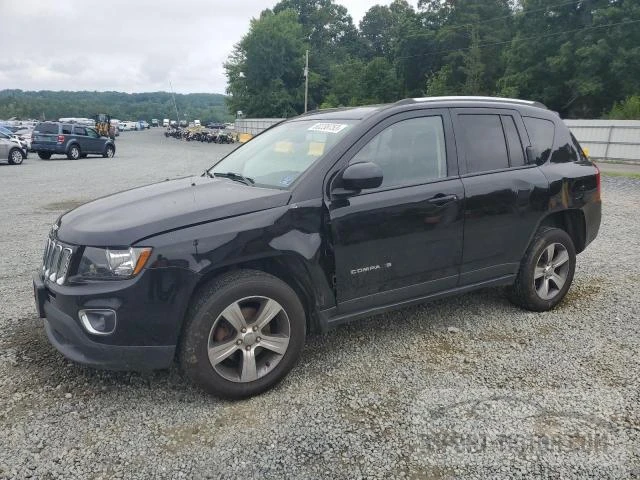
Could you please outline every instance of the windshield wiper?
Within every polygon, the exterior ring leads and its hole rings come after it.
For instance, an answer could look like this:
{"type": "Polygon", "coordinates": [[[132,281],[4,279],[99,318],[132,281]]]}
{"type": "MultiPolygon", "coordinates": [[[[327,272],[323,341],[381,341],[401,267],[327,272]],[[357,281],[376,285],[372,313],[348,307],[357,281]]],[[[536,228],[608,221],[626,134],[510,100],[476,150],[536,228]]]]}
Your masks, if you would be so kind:
{"type": "Polygon", "coordinates": [[[251,186],[255,184],[255,182],[252,178],[246,177],[240,174],[233,172],[222,173],[216,172],[213,173],[209,172],[206,173],[211,177],[216,177],[227,178],[232,180],[237,181],[246,185],[251,186]]]}

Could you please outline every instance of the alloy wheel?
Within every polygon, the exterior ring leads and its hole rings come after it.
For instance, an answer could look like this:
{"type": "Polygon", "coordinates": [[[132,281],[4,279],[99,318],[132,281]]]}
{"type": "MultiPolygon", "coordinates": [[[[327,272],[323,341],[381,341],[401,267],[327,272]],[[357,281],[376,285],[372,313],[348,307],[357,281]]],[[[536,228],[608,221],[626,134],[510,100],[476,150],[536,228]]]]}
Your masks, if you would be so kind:
{"type": "Polygon", "coordinates": [[[550,300],[560,293],[566,282],[569,272],[569,255],[565,246],[560,243],[552,243],[545,248],[539,257],[534,272],[534,287],[539,297],[544,300],[550,300]]]}
{"type": "Polygon", "coordinates": [[[23,160],[23,156],[21,152],[19,150],[15,149],[11,152],[11,160],[13,164],[21,164],[23,160]]]}
{"type": "Polygon", "coordinates": [[[243,298],[229,305],[217,318],[210,331],[207,344],[209,362],[215,371],[224,378],[230,381],[244,383],[255,381],[270,373],[284,357],[289,345],[291,330],[289,317],[281,305],[271,298],[259,296],[243,298]]]}

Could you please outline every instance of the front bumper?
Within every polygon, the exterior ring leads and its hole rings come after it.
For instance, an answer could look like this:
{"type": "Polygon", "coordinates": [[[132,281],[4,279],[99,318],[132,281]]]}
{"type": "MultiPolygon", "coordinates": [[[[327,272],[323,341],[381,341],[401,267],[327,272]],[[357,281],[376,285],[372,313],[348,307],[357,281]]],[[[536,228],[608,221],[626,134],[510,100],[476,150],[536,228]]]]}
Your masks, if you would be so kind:
{"type": "MultiPolygon", "coordinates": [[[[155,322],[154,308],[146,304],[148,315],[132,315],[131,309],[118,308],[119,332],[111,337],[97,337],[86,332],[77,318],[77,310],[88,306],[95,307],[103,304],[113,308],[113,298],[119,298],[125,304],[130,304],[129,299],[137,297],[144,302],[137,287],[147,288],[143,277],[140,284],[129,285],[121,290],[108,292],[94,292],[75,295],[69,295],[68,290],[75,287],[56,287],[48,282],[46,286],[39,274],[34,274],[33,279],[34,297],[38,313],[44,320],[45,329],[50,342],[59,352],[72,361],[94,367],[115,370],[143,370],[169,368],[175,355],[177,335],[171,335],[174,341],[162,341],[153,334],[154,327],[159,328],[159,324],[155,322]],[[142,323],[146,324],[147,336],[140,338],[127,331],[127,327],[133,327],[139,333],[142,323]]],[[[176,315],[161,319],[175,325],[176,332],[180,327],[180,323],[176,320],[182,316],[176,315]]],[[[165,305],[165,314],[170,314],[170,308],[165,305]]]]}

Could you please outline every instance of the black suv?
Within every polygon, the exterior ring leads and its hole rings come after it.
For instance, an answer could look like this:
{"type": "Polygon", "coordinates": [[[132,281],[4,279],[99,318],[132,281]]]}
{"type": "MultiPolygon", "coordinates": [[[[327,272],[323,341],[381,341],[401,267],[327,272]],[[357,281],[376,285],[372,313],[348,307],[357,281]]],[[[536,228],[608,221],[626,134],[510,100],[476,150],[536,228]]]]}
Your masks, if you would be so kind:
{"type": "Polygon", "coordinates": [[[507,286],[509,298],[518,306],[538,312],[554,308],[566,294],[574,276],[576,257],[597,235],[601,219],[600,174],[557,114],[534,102],[478,97],[408,99],[391,105],[321,111],[291,119],[271,128],[225,157],[201,175],[157,183],[93,201],[60,216],[47,239],[42,270],[33,277],[37,306],[51,343],[69,359],[90,365],[116,369],[167,368],[176,356],[187,374],[210,392],[232,398],[257,394],[278,382],[298,361],[308,330],[322,331],[346,321],[445,296],[468,292],[483,287],[507,286]]]}
{"type": "Polygon", "coordinates": [[[101,155],[106,158],[114,157],[116,149],[114,141],[100,136],[95,129],[77,124],[70,124],[55,122],[41,122],[34,128],[31,149],[36,152],[41,159],[50,159],[53,154],[62,154],[71,159],[85,158],[89,154],[101,155]]]}

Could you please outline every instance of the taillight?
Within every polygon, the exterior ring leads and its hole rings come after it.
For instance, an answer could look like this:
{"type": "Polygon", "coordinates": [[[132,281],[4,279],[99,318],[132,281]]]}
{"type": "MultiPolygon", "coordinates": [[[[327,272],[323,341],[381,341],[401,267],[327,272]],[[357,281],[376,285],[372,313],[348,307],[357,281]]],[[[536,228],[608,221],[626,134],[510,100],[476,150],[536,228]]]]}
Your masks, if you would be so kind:
{"type": "Polygon", "coordinates": [[[593,164],[596,169],[596,176],[597,196],[599,200],[601,197],[601,174],[600,170],[597,165],[594,162],[593,164]]]}
{"type": "Polygon", "coordinates": [[[58,143],[64,143],[65,139],[65,136],[63,135],[58,135],[57,140],[58,143]]]}

